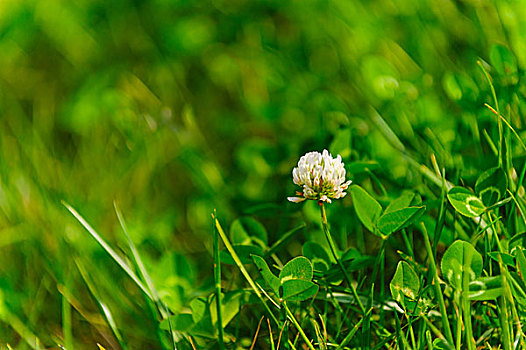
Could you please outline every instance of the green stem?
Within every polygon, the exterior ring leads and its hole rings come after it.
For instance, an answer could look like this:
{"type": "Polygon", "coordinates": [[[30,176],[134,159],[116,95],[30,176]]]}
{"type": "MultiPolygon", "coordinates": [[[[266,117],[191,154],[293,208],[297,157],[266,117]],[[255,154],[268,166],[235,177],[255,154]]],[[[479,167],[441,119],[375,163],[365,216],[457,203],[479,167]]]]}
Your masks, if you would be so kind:
{"type": "MultiPolygon", "coordinates": [[[[487,80],[490,87],[493,99],[495,104],[497,115],[499,117],[500,113],[498,101],[495,89],[492,82],[489,74],[484,67],[481,61],[477,61],[477,63],[483,72],[487,80]]],[[[498,156],[499,166],[503,168],[504,172],[506,170],[503,163],[502,144],[503,146],[503,128],[501,119],[498,117],[498,127],[499,137],[498,152],[498,156]]]]}
{"type": "Polygon", "coordinates": [[[232,256],[235,263],[245,278],[256,295],[260,300],[268,313],[276,325],[280,326],[280,324],[275,316],[271,311],[264,298],[262,294],[249,274],[243,265],[239,257],[235,251],[219,222],[214,214],[212,214],[217,230],[226,248],[232,256]]]}
{"type": "Polygon", "coordinates": [[[321,216],[322,222],[322,226],[332,254],[334,259],[335,259],[343,274],[347,283],[351,289],[352,293],[358,304],[363,315],[365,315],[366,310],[362,303],[354,286],[351,282],[351,280],[346,270],[338,257],[336,253],[336,248],[329,229],[326,214],[325,208],[323,204],[324,203],[320,203],[321,216]]]}
{"type": "Polygon", "coordinates": [[[316,350],[304,332],[302,328],[297,321],[285,302],[282,304],[286,311],[290,319],[295,326],[298,331],[307,345],[311,350],[316,350]]]}
{"type": "Polygon", "coordinates": [[[416,340],[412,324],[410,316],[406,313],[405,314],[406,318],[408,322],[408,324],[411,340],[413,347],[413,349],[417,349],[418,348],[416,342],[416,340]]]}
{"type": "MultiPolygon", "coordinates": [[[[458,308],[456,316],[456,339],[455,337],[456,345],[456,350],[461,350],[462,338],[462,322],[461,307],[462,307],[460,303],[456,303],[458,304],[458,308]]],[[[457,294],[454,295],[456,295],[456,299],[455,300],[459,299],[457,294]]]]}
{"type": "MultiPolygon", "coordinates": [[[[358,330],[362,323],[365,317],[364,315],[355,325],[353,328],[342,341],[338,347],[337,346],[336,350],[340,350],[344,348],[352,339],[358,330]]],[[[367,316],[373,310],[371,309],[367,312],[367,316]]]]}
{"type": "Polygon", "coordinates": [[[444,299],[440,286],[439,282],[439,278],[435,261],[428,234],[424,224],[421,222],[421,227],[424,238],[424,241],[430,263],[431,274],[433,275],[433,283],[435,290],[439,303],[440,312],[442,317],[442,320],[444,327],[446,339],[450,346],[453,346],[454,343],[449,321],[444,299]]]}
{"type": "Polygon", "coordinates": [[[506,297],[502,296],[498,299],[500,299],[499,306],[500,306],[499,311],[499,315],[501,326],[502,338],[503,344],[503,348],[506,350],[511,350],[512,348],[509,329],[508,316],[506,297]]]}
{"type": "MultiPolygon", "coordinates": [[[[469,299],[469,279],[470,277],[468,273],[463,273],[463,289],[461,294],[462,312],[464,321],[466,340],[467,346],[469,350],[473,350],[477,348],[473,336],[472,324],[471,315],[471,305],[469,299]]],[[[465,265],[470,266],[471,264],[472,256],[465,257],[465,265]]]]}
{"type": "MultiPolygon", "coordinates": [[[[381,247],[379,252],[376,258],[372,276],[372,282],[375,284],[378,273],[378,269],[380,269],[380,273],[383,274],[384,255],[387,238],[383,238],[381,247]]],[[[381,282],[383,287],[383,282],[384,277],[382,276],[382,280],[381,282]]]]}
{"type": "Polygon", "coordinates": [[[434,347],[433,344],[430,331],[428,330],[427,329],[425,333],[426,339],[428,350],[433,350],[434,347]]]}
{"type": "Polygon", "coordinates": [[[222,318],[221,295],[221,268],[219,242],[219,237],[218,230],[214,224],[214,235],[213,239],[214,251],[214,271],[215,287],[216,301],[217,323],[218,333],[219,335],[218,339],[219,349],[222,350],[224,349],[224,334],[222,318]]]}

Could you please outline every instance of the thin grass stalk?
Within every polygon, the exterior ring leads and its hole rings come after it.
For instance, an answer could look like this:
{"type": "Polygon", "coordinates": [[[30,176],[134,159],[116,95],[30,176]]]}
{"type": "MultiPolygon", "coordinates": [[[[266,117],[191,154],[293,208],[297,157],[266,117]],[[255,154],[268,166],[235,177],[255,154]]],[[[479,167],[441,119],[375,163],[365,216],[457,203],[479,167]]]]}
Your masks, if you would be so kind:
{"type": "MultiPolygon", "coordinates": [[[[489,74],[484,67],[481,61],[477,61],[478,66],[479,66],[486,78],[490,87],[493,99],[495,104],[497,116],[500,116],[500,113],[498,101],[495,89],[492,82],[489,74]]],[[[503,138],[503,129],[502,122],[499,117],[498,122],[498,130],[499,134],[498,153],[499,167],[503,167],[502,168],[505,172],[506,170],[504,167],[502,150],[503,138]]]]}
{"type": "Polygon", "coordinates": [[[263,296],[250,275],[247,271],[243,265],[234,249],[225,233],[220,224],[216,216],[212,214],[213,219],[218,233],[222,240],[224,245],[231,255],[236,265],[239,269],[245,278],[256,295],[260,300],[267,311],[275,323],[279,326],[280,324],[274,314],[272,313],[263,296]]]}
{"type": "MultiPolygon", "coordinates": [[[[469,300],[469,274],[465,273],[463,275],[463,286],[461,295],[462,311],[463,318],[464,322],[465,333],[467,348],[470,350],[475,350],[476,346],[475,341],[473,335],[472,323],[471,314],[471,304],[469,300]]],[[[464,265],[471,266],[471,257],[466,261],[465,260],[464,265]]]]}
{"type": "MultiPolygon", "coordinates": [[[[65,295],[62,295],[62,323],[64,342],[66,349],[70,350],[74,348],[73,343],[72,320],[72,313],[71,306],[65,295]]],[[[69,291],[71,290],[72,282],[72,275],[68,265],[68,271],[66,272],[65,283],[65,289],[69,291]]]]}
{"type": "Polygon", "coordinates": [[[269,319],[267,318],[266,317],[266,321],[268,325],[269,331],[269,338],[271,345],[271,350],[276,350],[276,348],[274,342],[273,334],[269,319]]]}
{"type": "Polygon", "coordinates": [[[428,234],[424,224],[421,222],[421,230],[424,237],[424,241],[430,263],[431,272],[433,276],[433,283],[435,290],[436,295],[438,299],[440,311],[445,332],[446,339],[450,346],[453,346],[454,343],[450,325],[443,295],[440,286],[438,273],[435,261],[428,234]]]}
{"type": "Polygon", "coordinates": [[[345,268],[338,257],[336,253],[336,248],[329,229],[324,205],[321,201],[320,205],[321,217],[323,230],[325,234],[327,240],[333,257],[336,261],[342,272],[347,283],[351,289],[353,295],[356,300],[361,311],[364,316],[365,314],[365,308],[362,303],[355,288],[354,287],[348,274],[345,268]]]}
{"type": "Polygon", "coordinates": [[[425,335],[426,335],[426,339],[428,350],[433,350],[434,347],[433,344],[430,331],[428,330],[426,330],[425,335]]]}
{"type": "MultiPolygon", "coordinates": [[[[219,349],[222,350],[225,348],[224,343],[224,334],[222,318],[221,295],[221,267],[220,256],[219,241],[219,237],[218,230],[214,224],[213,244],[214,254],[214,275],[215,285],[216,305],[217,319],[218,337],[218,341],[219,349]]],[[[215,217],[215,211],[214,214],[215,217]]],[[[258,328],[259,331],[259,325],[258,328]]]]}
{"type": "MultiPolygon", "coordinates": [[[[462,340],[462,317],[461,310],[462,306],[460,302],[458,306],[458,308],[455,304],[456,310],[455,308],[456,314],[456,334],[455,332],[456,339],[455,337],[456,350],[461,350],[462,340]]],[[[455,300],[459,300],[459,298],[457,294],[455,294],[455,300]]]]}
{"type": "Polygon", "coordinates": [[[282,304],[286,311],[289,318],[294,325],[303,339],[305,343],[306,343],[310,350],[316,350],[310,341],[310,340],[306,335],[302,328],[297,321],[292,313],[288,307],[286,302],[282,302],[284,303],[282,304]]]}
{"type": "Polygon", "coordinates": [[[340,350],[344,348],[352,339],[353,338],[360,327],[365,317],[369,315],[369,314],[372,310],[372,307],[355,325],[351,331],[349,332],[336,349],[336,350],[340,350]]]}
{"type": "Polygon", "coordinates": [[[506,350],[511,350],[513,349],[510,337],[508,317],[506,297],[501,295],[499,302],[499,315],[501,326],[503,349],[506,350]]]}

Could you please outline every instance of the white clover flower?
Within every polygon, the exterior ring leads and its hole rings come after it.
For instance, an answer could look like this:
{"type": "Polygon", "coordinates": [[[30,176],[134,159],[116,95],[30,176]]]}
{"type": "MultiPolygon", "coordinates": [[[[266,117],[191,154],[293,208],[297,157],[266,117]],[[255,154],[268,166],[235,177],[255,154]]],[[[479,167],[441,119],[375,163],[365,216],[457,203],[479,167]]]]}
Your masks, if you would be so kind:
{"type": "Polygon", "coordinates": [[[346,171],[340,155],[335,158],[326,150],[321,153],[315,151],[307,153],[301,157],[296,168],[294,168],[292,173],[294,183],[303,187],[303,191],[295,193],[300,197],[287,197],[290,202],[299,202],[310,199],[331,203],[331,199],[339,199],[346,195],[345,191],[352,181],[345,181],[346,171]]]}

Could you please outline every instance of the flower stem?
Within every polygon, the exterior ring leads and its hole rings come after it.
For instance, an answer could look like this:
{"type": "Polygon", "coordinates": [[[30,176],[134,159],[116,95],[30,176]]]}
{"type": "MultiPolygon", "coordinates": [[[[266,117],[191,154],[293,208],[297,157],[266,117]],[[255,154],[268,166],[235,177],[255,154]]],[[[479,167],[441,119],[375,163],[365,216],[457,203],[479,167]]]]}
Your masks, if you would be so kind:
{"type": "Polygon", "coordinates": [[[330,249],[334,259],[335,259],[343,274],[347,283],[351,289],[352,293],[358,304],[363,315],[365,315],[366,311],[362,303],[354,286],[351,282],[351,280],[346,270],[340,260],[337,256],[336,252],[336,248],[329,229],[326,214],[325,208],[323,203],[320,203],[321,214],[322,224],[323,230],[327,239],[330,249]]]}

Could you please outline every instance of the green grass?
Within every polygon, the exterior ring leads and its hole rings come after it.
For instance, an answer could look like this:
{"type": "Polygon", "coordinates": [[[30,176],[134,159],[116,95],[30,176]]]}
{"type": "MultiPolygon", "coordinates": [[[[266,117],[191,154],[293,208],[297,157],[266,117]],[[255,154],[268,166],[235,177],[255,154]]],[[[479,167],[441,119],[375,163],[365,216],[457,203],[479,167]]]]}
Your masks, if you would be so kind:
{"type": "Polygon", "coordinates": [[[526,6],[519,0],[444,1],[376,0],[291,1],[225,1],[119,0],[108,2],[45,0],[6,0],[0,3],[0,349],[97,349],[97,344],[106,349],[445,349],[525,349],[526,265],[525,133],[526,97],[526,6]],[[305,152],[326,149],[342,156],[351,185],[347,196],[321,208],[314,200],[296,204],[287,201],[299,188],[292,183],[291,171],[305,152]]]}

